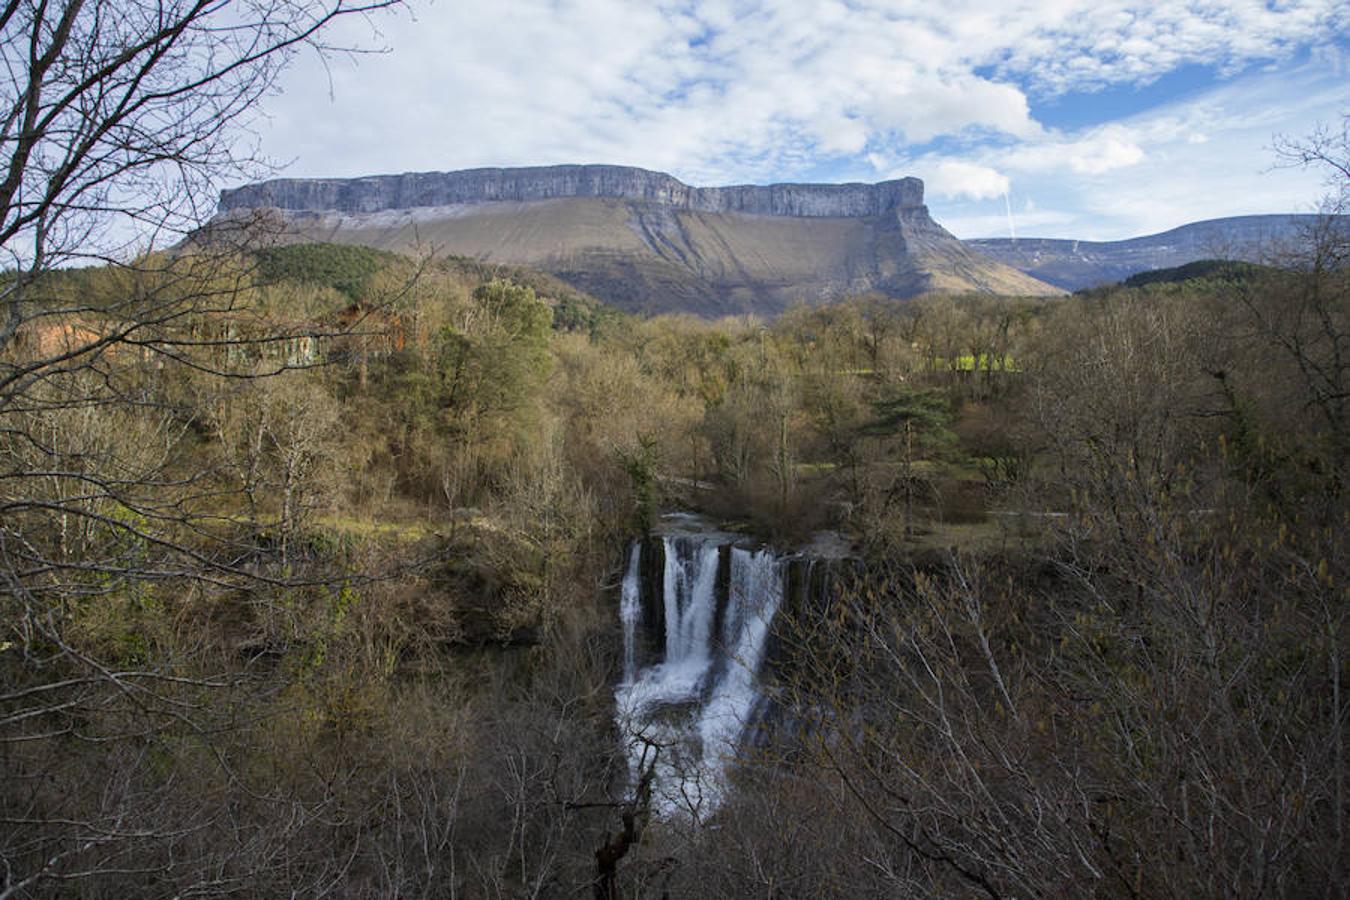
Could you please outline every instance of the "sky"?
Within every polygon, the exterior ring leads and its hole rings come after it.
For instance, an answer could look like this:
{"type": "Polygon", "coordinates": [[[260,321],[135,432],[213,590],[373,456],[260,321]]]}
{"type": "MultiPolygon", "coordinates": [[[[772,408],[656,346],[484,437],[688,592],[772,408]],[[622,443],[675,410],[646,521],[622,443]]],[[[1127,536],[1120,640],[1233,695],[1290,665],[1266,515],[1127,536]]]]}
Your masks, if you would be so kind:
{"type": "Polygon", "coordinates": [[[962,238],[1015,235],[1107,240],[1139,236],[1205,218],[1257,213],[1314,211],[1326,188],[1324,172],[1279,168],[1271,146],[1281,135],[1297,139],[1350,113],[1350,1],[1324,0],[1134,3],[1103,0],[695,0],[638,3],[625,0],[498,0],[494,3],[416,1],[376,20],[345,22],[329,41],[380,51],[324,59],[306,52],[284,73],[257,126],[262,151],[290,177],[336,177],[491,166],[610,163],[665,171],[691,184],[875,181],[911,175],[924,179],[929,208],[938,221],[962,238]]]}

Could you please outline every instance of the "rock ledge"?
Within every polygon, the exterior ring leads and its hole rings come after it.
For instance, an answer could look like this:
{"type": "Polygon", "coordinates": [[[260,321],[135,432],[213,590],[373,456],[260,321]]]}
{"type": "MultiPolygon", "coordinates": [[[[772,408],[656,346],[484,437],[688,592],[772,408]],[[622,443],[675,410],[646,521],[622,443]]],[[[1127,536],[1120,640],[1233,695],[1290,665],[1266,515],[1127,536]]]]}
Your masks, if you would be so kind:
{"type": "Polygon", "coordinates": [[[895,211],[920,209],[923,205],[923,182],[913,177],[876,183],[747,185],[702,188],[689,186],[669,175],[637,168],[605,165],[564,165],[522,168],[486,168],[447,172],[413,173],[346,179],[276,179],[221,192],[220,211],[267,207],[298,211],[334,211],[356,214],[389,210],[499,202],[531,202],[558,198],[595,197],[643,201],[685,210],[812,218],[852,218],[881,216],[895,211]]]}

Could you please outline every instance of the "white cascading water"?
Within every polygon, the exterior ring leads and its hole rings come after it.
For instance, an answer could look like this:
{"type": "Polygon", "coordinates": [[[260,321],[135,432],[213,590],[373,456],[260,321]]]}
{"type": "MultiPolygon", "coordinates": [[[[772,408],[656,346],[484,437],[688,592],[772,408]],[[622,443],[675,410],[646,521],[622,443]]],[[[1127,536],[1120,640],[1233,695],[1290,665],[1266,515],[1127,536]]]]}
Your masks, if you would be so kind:
{"type": "Polygon", "coordinates": [[[717,680],[699,722],[706,769],[735,753],[747,720],[759,698],[755,677],[765,652],[770,626],[783,597],[783,565],[770,551],[753,552],[734,547],[731,552],[730,582],[721,643],[728,654],[726,669],[717,680]]]}
{"type": "Polygon", "coordinates": [[[641,584],[640,580],[641,542],[634,542],[630,551],[629,562],[622,582],[620,614],[624,635],[624,684],[632,683],[636,675],[636,652],[637,630],[641,620],[641,584]]]}
{"type": "Polygon", "coordinates": [[[763,659],[771,623],[784,594],[784,564],[769,551],[730,547],[729,584],[723,600],[720,633],[713,633],[719,610],[718,573],[719,549],[730,541],[724,533],[670,535],[664,538],[663,597],[665,644],[663,657],[639,668],[636,663],[642,631],[640,545],[634,544],[623,583],[620,609],[624,635],[624,679],[617,691],[617,714],[628,752],[631,778],[636,782],[642,762],[651,758],[652,745],[659,745],[653,795],[654,811],[665,816],[684,814],[698,819],[711,813],[721,802],[728,767],[759,699],[755,676],[763,659]]]}

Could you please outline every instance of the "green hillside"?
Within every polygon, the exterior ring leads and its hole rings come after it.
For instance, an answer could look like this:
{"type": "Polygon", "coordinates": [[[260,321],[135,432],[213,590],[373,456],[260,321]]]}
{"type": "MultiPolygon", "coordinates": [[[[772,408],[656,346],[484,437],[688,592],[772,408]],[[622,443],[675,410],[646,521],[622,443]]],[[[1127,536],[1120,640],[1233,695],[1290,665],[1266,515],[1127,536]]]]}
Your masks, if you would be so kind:
{"type": "Polygon", "coordinates": [[[1173,267],[1140,272],[1125,279],[1122,284],[1128,287],[1140,287],[1152,284],[1173,284],[1196,280],[1239,282],[1280,271],[1273,267],[1240,260],[1204,259],[1173,267]]]}

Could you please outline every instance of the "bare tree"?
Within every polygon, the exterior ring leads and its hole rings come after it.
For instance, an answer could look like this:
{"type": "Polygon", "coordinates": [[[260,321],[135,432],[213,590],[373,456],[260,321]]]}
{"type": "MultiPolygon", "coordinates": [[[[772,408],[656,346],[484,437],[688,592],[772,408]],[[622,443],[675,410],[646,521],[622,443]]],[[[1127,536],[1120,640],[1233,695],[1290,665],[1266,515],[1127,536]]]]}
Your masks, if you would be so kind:
{"type": "Polygon", "coordinates": [[[366,17],[396,4],[393,0],[12,0],[0,4],[0,246],[6,268],[0,276],[0,622],[0,898],[70,892],[72,883],[100,877],[108,890],[189,895],[239,889],[239,871],[278,864],[264,836],[230,828],[232,849],[199,838],[225,814],[214,791],[244,790],[230,762],[228,702],[239,680],[172,624],[182,605],[246,585],[290,580],[257,565],[256,542],[222,511],[216,473],[190,465],[186,456],[197,422],[175,399],[175,386],[192,372],[237,376],[295,363],[286,355],[292,336],[249,309],[251,274],[229,247],[180,244],[210,214],[218,184],[265,171],[247,138],[259,103],[297,52],[344,52],[323,37],[341,18],[366,17]],[[181,756],[162,752],[167,734],[201,749],[181,756]],[[96,282],[71,266],[79,263],[108,263],[96,282]],[[190,757],[215,775],[193,775],[190,757]],[[199,793],[182,789],[183,779],[196,777],[199,793]]]}
{"type": "Polygon", "coordinates": [[[1315,167],[1324,170],[1328,187],[1333,198],[1338,198],[1343,205],[1350,187],[1350,112],[1341,115],[1340,127],[1324,124],[1317,126],[1308,134],[1301,137],[1277,136],[1273,148],[1280,166],[1315,167]]]}
{"type": "Polygon", "coordinates": [[[1292,367],[1291,381],[1297,384],[1310,408],[1317,410],[1330,439],[1330,457],[1333,465],[1344,466],[1350,445],[1350,314],[1350,114],[1344,114],[1338,128],[1322,124],[1302,138],[1278,137],[1274,149],[1280,165],[1317,169],[1323,173],[1327,191],[1320,204],[1320,214],[1293,245],[1273,248],[1273,261],[1298,273],[1276,289],[1238,294],[1255,338],[1274,347],[1280,359],[1292,367]]]}

